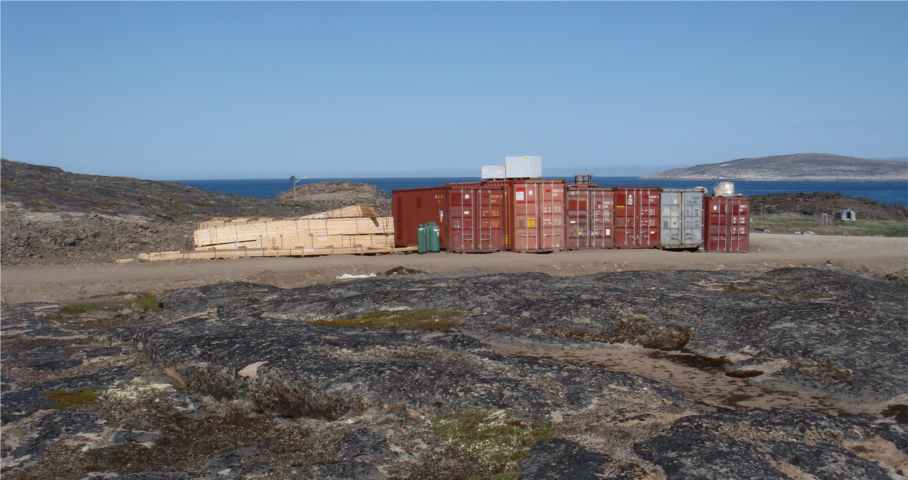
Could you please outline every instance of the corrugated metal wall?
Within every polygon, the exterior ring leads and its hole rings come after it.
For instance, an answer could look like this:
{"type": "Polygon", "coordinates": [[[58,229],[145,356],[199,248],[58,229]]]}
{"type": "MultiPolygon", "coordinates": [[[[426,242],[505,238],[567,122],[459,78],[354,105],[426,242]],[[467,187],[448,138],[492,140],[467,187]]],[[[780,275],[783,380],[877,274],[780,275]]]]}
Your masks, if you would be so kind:
{"type": "Polygon", "coordinates": [[[660,244],[660,221],[661,189],[656,187],[614,187],[615,217],[614,215],[615,230],[614,246],[618,248],[658,248],[660,244]]]}
{"type": "Polygon", "coordinates": [[[446,184],[448,203],[448,229],[447,250],[452,252],[471,253],[500,251],[506,249],[507,202],[509,182],[478,182],[472,183],[446,184]]]}
{"type": "Polygon", "coordinates": [[[440,249],[446,249],[446,224],[445,211],[447,207],[446,187],[430,187],[424,188],[397,190],[392,191],[392,214],[394,218],[395,245],[399,247],[418,246],[418,225],[435,221],[440,230],[440,249]]]}
{"type": "Polygon", "coordinates": [[[519,179],[511,182],[510,215],[508,232],[509,240],[509,250],[520,252],[547,252],[560,251],[566,249],[565,232],[565,184],[564,180],[519,179]]]}
{"type": "Polygon", "coordinates": [[[697,249],[703,245],[703,224],[702,220],[704,195],[703,191],[699,189],[663,189],[661,199],[661,228],[660,241],[662,249],[697,249]]]}
{"type": "Polygon", "coordinates": [[[613,223],[614,207],[614,193],[612,188],[604,188],[593,185],[567,185],[566,190],[566,245],[568,249],[601,249],[614,248],[614,227],[613,223]]]}

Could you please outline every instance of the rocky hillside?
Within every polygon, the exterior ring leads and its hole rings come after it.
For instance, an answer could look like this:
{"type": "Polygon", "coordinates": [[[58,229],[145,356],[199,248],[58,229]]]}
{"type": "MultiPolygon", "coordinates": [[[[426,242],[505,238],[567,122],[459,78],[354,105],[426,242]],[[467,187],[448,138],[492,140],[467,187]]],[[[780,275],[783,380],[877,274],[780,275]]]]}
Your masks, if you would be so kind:
{"type": "Polygon", "coordinates": [[[899,205],[890,205],[877,201],[835,193],[821,192],[799,192],[751,196],[752,215],[794,214],[813,217],[826,213],[831,215],[839,209],[848,208],[855,211],[858,220],[908,221],[908,207],[899,205]]]}
{"type": "Polygon", "coordinates": [[[282,216],[298,214],[298,210],[292,206],[272,201],[206,191],[180,184],[121,177],[111,177],[70,173],[56,167],[33,165],[3,159],[2,164],[2,201],[7,202],[16,202],[32,212],[66,212],[91,213],[111,216],[132,215],[154,220],[161,220],[173,222],[193,222],[208,216],[282,216]]]}
{"type": "Polygon", "coordinates": [[[667,170],[640,177],[644,179],[689,180],[725,180],[758,181],[832,181],[851,180],[874,181],[908,181],[908,162],[871,160],[827,154],[796,154],[753,158],[744,158],[720,163],[699,165],[692,167],[667,170]]]}
{"type": "Polygon", "coordinates": [[[298,200],[287,199],[286,195],[267,200],[206,191],[176,183],[70,173],[56,167],[35,165],[3,159],[0,180],[2,185],[2,233],[0,237],[0,253],[3,265],[109,262],[144,252],[182,250],[192,248],[192,233],[198,220],[211,216],[235,217],[244,216],[278,217],[303,215],[336,208],[359,202],[381,203],[388,195],[373,186],[346,182],[332,182],[327,186],[316,184],[300,187],[298,200]]]}

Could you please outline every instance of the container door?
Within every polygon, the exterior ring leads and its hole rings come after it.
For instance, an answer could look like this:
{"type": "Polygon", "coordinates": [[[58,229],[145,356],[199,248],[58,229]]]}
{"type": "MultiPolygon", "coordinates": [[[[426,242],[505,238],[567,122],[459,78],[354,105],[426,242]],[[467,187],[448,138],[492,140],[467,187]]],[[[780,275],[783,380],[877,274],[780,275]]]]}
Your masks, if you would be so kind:
{"type": "Polygon", "coordinates": [[[537,212],[541,221],[538,234],[542,236],[542,251],[557,251],[565,249],[564,200],[565,185],[560,182],[538,182],[538,197],[537,212]]]}
{"type": "Polygon", "coordinates": [[[533,251],[541,248],[540,240],[537,235],[536,196],[536,189],[535,184],[515,184],[513,200],[514,204],[514,215],[513,220],[514,224],[513,233],[513,249],[517,251],[533,251]]]}
{"type": "Polygon", "coordinates": [[[606,190],[597,188],[591,192],[592,197],[590,209],[591,223],[591,247],[601,249],[612,248],[614,243],[613,234],[614,230],[612,220],[614,209],[614,193],[606,190]]]}
{"type": "Polygon", "coordinates": [[[449,207],[448,250],[455,252],[463,252],[472,249],[473,241],[472,231],[473,229],[473,218],[475,210],[474,204],[475,197],[473,188],[469,187],[452,187],[448,188],[449,207]]]}
{"type": "Polygon", "coordinates": [[[590,218],[589,214],[590,206],[590,189],[582,188],[568,190],[567,194],[566,216],[567,222],[566,227],[567,231],[566,246],[571,249],[585,249],[590,248],[590,218]]]}
{"type": "Polygon", "coordinates": [[[684,206],[682,203],[682,193],[678,191],[663,191],[661,199],[661,243],[662,247],[667,248],[677,247],[683,244],[683,218],[682,210],[684,206]]]}
{"type": "Polygon", "coordinates": [[[518,251],[539,252],[561,250],[565,247],[565,216],[564,183],[560,182],[540,181],[525,181],[520,183],[514,183],[513,190],[513,210],[513,216],[510,220],[512,226],[511,235],[511,250],[518,251]]]}

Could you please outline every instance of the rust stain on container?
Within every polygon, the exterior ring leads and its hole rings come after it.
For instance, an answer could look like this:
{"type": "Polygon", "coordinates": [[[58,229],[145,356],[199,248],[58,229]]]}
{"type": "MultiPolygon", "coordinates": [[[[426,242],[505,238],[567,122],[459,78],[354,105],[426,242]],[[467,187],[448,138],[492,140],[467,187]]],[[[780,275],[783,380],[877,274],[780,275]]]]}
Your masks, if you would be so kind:
{"type": "Polygon", "coordinates": [[[655,187],[614,187],[614,223],[615,227],[614,244],[615,248],[658,248],[660,244],[660,222],[661,188],[655,187]]]}
{"type": "Polygon", "coordinates": [[[447,219],[445,213],[447,206],[447,190],[445,186],[397,190],[392,191],[392,212],[394,223],[395,246],[399,247],[418,246],[418,225],[435,221],[440,230],[440,248],[445,251],[446,246],[447,219]]]}
{"type": "Polygon", "coordinates": [[[606,249],[614,247],[614,193],[612,188],[605,188],[591,185],[566,185],[566,248],[571,250],[588,249],[606,249]]]}
{"type": "Polygon", "coordinates": [[[508,250],[519,252],[547,252],[560,251],[566,249],[565,210],[565,180],[520,179],[511,181],[510,191],[508,228],[507,233],[509,240],[508,250]]]}
{"type": "Polygon", "coordinates": [[[704,246],[707,251],[714,252],[746,253],[749,248],[749,225],[750,203],[747,197],[724,197],[708,196],[705,201],[704,224],[704,246]]]}

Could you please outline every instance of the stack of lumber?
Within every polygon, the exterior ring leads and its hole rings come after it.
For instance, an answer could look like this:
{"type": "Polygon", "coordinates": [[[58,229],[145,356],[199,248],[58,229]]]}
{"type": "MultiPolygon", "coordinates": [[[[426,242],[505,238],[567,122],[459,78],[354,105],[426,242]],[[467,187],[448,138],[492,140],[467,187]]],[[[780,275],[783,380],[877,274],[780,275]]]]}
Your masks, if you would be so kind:
{"type": "Polygon", "coordinates": [[[360,204],[352,206],[305,216],[288,218],[240,217],[209,217],[199,222],[194,233],[194,252],[163,252],[140,254],[137,258],[148,261],[205,258],[237,258],[283,256],[304,256],[342,254],[367,254],[405,252],[413,251],[414,247],[394,248],[393,217],[377,217],[374,205],[360,204]]]}
{"type": "Polygon", "coordinates": [[[230,248],[260,248],[272,249],[315,248],[384,247],[393,246],[393,217],[377,217],[373,205],[361,204],[344,208],[296,218],[208,218],[200,222],[194,234],[194,242],[197,249],[230,248]]]}

